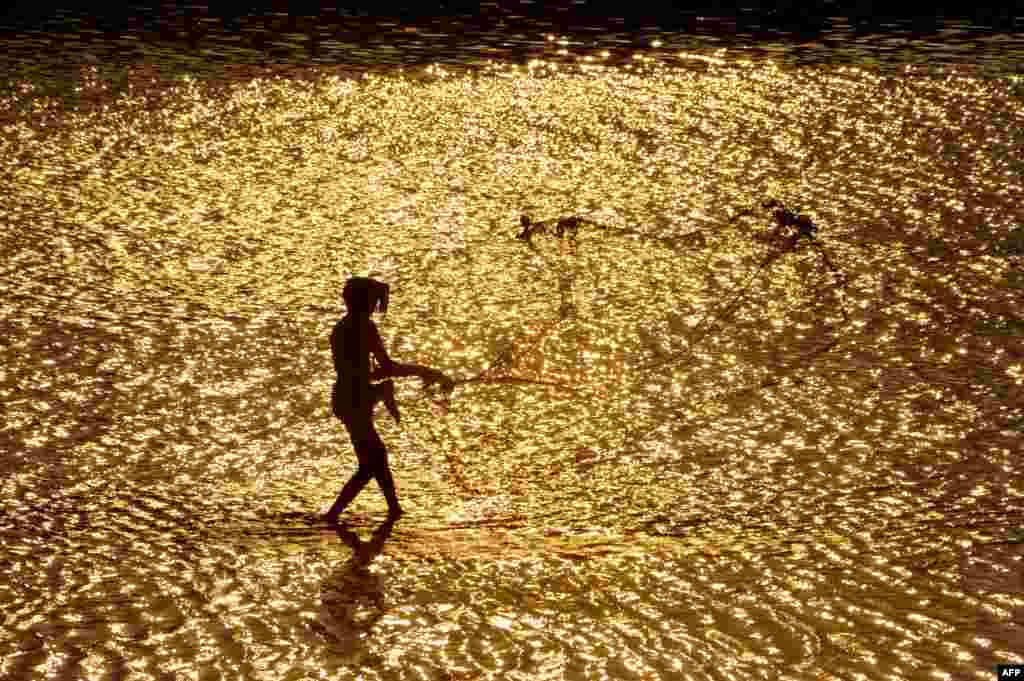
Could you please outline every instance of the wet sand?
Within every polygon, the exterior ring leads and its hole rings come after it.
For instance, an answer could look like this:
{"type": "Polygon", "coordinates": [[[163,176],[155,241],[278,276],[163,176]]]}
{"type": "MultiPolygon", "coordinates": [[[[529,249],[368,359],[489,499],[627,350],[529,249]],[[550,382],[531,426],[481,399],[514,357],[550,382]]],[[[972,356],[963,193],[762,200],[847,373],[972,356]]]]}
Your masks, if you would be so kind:
{"type": "Polygon", "coordinates": [[[603,65],[582,47],[554,43],[546,60],[360,75],[309,65],[300,79],[254,68],[229,79],[156,80],[136,68],[121,82],[100,66],[76,66],[77,107],[40,92],[50,81],[26,81],[3,99],[0,392],[4,405],[0,523],[1,676],[5,678],[390,678],[989,679],[995,663],[1022,662],[1024,508],[1019,487],[1024,394],[1020,76],[966,65],[894,69],[891,65],[806,63],[711,49],[603,65]],[[438,366],[458,378],[510,379],[463,383],[445,404],[410,380],[399,387],[404,427],[379,417],[407,515],[386,532],[383,499],[371,488],[357,500],[346,532],[329,531],[317,521],[355,465],[343,428],[329,416],[331,368],[327,334],[340,313],[344,277],[374,273],[392,284],[392,304],[379,326],[393,356],[438,366]],[[820,246],[773,254],[760,202],[769,195],[809,214],[819,227],[820,246]],[[574,245],[548,234],[529,247],[515,238],[523,212],[541,218],[580,215],[608,229],[582,228],[574,245]],[[672,238],[697,231],[703,241],[675,247],[672,238]]]}

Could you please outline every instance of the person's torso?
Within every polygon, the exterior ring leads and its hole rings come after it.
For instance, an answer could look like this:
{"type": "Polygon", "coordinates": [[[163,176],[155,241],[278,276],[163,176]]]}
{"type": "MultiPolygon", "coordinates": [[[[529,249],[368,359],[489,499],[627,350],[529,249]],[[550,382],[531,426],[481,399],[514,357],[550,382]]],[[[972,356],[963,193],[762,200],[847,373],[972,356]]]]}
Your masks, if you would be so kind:
{"type": "Polygon", "coordinates": [[[370,358],[370,349],[371,329],[369,324],[360,324],[348,315],[336,324],[331,335],[332,357],[338,381],[348,383],[361,383],[368,382],[371,369],[370,358]]]}

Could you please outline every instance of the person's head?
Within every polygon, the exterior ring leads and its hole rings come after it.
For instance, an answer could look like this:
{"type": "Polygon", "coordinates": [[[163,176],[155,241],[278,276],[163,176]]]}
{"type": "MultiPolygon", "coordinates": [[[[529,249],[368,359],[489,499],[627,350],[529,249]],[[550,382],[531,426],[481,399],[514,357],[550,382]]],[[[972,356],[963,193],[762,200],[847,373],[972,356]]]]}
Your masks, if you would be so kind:
{"type": "Polygon", "coordinates": [[[386,313],[388,304],[389,288],[387,284],[365,277],[353,277],[346,282],[342,294],[343,299],[350,313],[369,316],[376,311],[386,313]]]}

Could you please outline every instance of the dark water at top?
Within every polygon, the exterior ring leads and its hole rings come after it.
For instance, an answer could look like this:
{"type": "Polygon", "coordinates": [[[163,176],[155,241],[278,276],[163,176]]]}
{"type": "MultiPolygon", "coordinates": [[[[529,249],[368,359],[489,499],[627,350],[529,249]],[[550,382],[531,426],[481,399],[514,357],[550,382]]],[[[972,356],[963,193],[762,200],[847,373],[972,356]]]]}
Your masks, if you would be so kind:
{"type": "Polygon", "coordinates": [[[1021,35],[959,20],[883,27],[830,18],[814,30],[689,14],[670,27],[525,15],[306,18],[202,16],[202,12],[110,26],[69,15],[5,37],[6,88],[0,94],[0,549],[0,677],[13,679],[200,678],[291,679],[991,679],[994,664],[1024,661],[1024,504],[1020,439],[1024,418],[1024,168],[1024,90],[1021,35]],[[327,335],[341,311],[341,282],[370,273],[393,284],[393,302],[379,325],[393,356],[434,365],[463,381],[447,403],[410,380],[400,386],[403,426],[379,418],[407,515],[392,528],[382,525],[384,501],[372,488],[357,500],[347,531],[323,531],[316,521],[355,464],[343,429],[328,413],[332,370],[327,335]],[[775,197],[813,217],[819,241],[790,249],[771,239],[763,198],[775,197]],[[531,248],[516,238],[521,214],[586,218],[575,243],[539,235],[531,248]]]}

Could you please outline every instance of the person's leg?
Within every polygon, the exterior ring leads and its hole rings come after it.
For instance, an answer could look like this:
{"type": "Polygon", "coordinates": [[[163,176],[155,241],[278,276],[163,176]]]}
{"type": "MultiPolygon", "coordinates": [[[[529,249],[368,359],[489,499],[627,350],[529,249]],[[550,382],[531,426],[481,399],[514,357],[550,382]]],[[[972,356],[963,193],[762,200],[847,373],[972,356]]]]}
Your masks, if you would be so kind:
{"type": "Polygon", "coordinates": [[[388,463],[386,450],[382,449],[380,459],[375,466],[374,475],[387,501],[389,512],[389,517],[395,519],[402,515],[404,512],[397,498],[397,494],[392,474],[388,463]]]}
{"type": "Polygon", "coordinates": [[[369,466],[360,464],[357,470],[344,486],[336,500],[328,512],[324,515],[324,520],[331,524],[336,523],[339,516],[365,486],[373,476],[373,473],[369,466]]]}
{"type": "Polygon", "coordinates": [[[369,463],[373,476],[377,481],[388,505],[389,517],[396,518],[403,514],[403,510],[398,501],[392,473],[389,466],[387,450],[371,423],[371,445],[368,449],[369,463]]]}
{"type": "Polygon", "coordinates": [[[349,435],[359,463],[356,471],[342,489],[336,500],[324,517],[326,521],[333,524],[374,475],[374,470],[372,464],[372,436],[376,436],[369,417],[364,414],[359,416],[346,416],[343,420],[349,435]]]}

